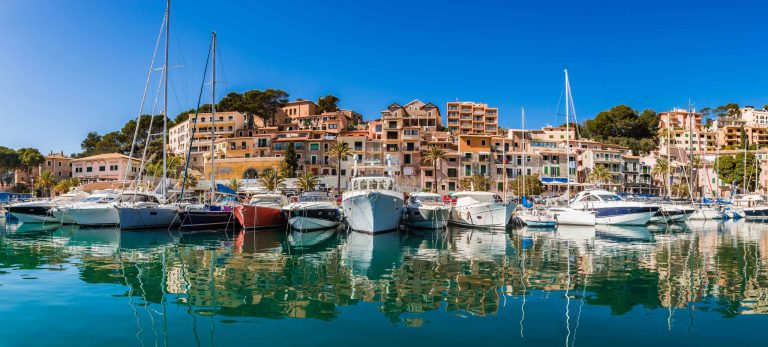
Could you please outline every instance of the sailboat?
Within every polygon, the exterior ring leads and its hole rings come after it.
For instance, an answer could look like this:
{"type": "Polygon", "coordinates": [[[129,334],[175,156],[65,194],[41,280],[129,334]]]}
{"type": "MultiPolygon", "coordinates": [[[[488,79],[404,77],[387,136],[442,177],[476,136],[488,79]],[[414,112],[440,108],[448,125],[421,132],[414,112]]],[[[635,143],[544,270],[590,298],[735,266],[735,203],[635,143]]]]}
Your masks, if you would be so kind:
{"type": "MultiPolygon", "coordinates": [[[[163,143],[163,174],[162,179],[154,194],[137,192],[131,193],[122,192],[126,194],[131,195],[132,199],[124,199],[116,206],[119,217],[119,224],[122,229],[134,229],[167,227],[178,223],[177,206],[168,203],[167,194],[168,179],[167,168],[167,139],[168,135],[167,126],[168,103],[169,45],[170,21],[170,0],[168,0],[165,15],[165,49],[163,69],[164,96],[163,123],[162,139],[163,143]]],[[[147,152],[146,148],[149,146],[152,127],[150,122],[144,152],[144,161],[147,152]]],[[[141,118],[141,112],[139,112],[134,139],[135,144],[141,118]]],[[[136,180],[137,187],[141,177],[141,171],[136,180]]],[[[148,77],[144,95],[146,98],[146,88],[150,85],[148,77]]],[[[150,75],[154,62],[154,55],[150,67],[150,75]]],[[[125,173],[125,179],[130,168],[125,173]]],[[[131,151],[131,157],[133,153],[133,145],[131,151]]],[[[142,99],[142,110],[144,101],[142,99]]]]}
{"type": "MultiPolygon", "coordinates": [[[[549,208],[549,213],[551,213],[559,225],[592,226],[596,225],[596,214],[594,211],[578,209],[570,207],[549,208]]],[[[570,178],[571,165],[570,130],[570,110],[573,109],[573,105],[567,69],[564,70],[565,78],[565,103],[566,117],[565,121],[566,125],[566,152],[567,178],[565,198],[567,202],[570,198],[571,183],[570,178]]],[[[574,116],[575,118],[575,109],[574,116]]]]}
{"type": "MultiPolygon", "coordinates": [[[[688,220],[714,220],[723,219],[725,216],[721,210],[717,207],[702,203],[698,206],[694,212],[690,214],[688,220]]],[[[692,181],[694,167],[693,166],[693,133],[694,125],[693,120],[695,115],[691,113],[691,108],[689,104],[688,112],[689,122],[689,143],[688,154],[691,165],[690,166],[690,170],[688,178],[689,190],[693,204],[694,192],[694,185],[692,181]]],[[[697,133],[697,142],[700,148],[700,141],[697,133]]]]}
{"type": "Polygon", "coordinates": [[[523,107],[521,110],[521,116],[523,144],[523,159],[522,161],[523,167],[521,172],[523,177],[522,182],[522,198],[520,206],[524,207],[517,215],[518,220],[523,224],[530,227],[539,227],[543,228],[556,226],[557,222],[551,214],[546,209],[534,209],[534,204],[528,201],[527,197],[526,182],[526,171],[525,164],[527,160],[527,152],[525,124],[525,111],[523,107]]]}
{"type": "MultiPolygon", "coordinates": [[[[216,82],[216,33],[213,31],[211,41],[212,63],[211,120],[211,142],[210,146],[211,164],[211,189],[208,202],[201,204],[195,204],[189,205],[179,212],[180,230],[216,230],[227,229],[231,225],[234,229],[236,225],[233,213],[235,207],[238,203],[236,192],[231,190],[215,181],[215,120],[216,104],[215,100],[216,82]]],[[[190,143],[188,147],[187,159],[184,172],[184,180],[186,181],[190,153],[194,137],[190,137],[190,143]]],[[[200,103],[200,98],[194,120],[193,127],[196,125],[200,103]]],[[[203,81],[204,84],[207,71],[207,61],[203,81]]],[[[182,183],[181,197],[185,191],[182,183]]]]}

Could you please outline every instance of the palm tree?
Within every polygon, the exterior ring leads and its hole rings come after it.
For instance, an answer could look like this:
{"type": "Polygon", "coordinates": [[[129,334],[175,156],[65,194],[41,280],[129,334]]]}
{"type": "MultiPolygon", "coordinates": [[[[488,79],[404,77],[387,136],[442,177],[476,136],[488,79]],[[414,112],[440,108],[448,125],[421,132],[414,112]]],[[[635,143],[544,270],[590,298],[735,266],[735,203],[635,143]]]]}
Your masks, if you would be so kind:
{"type": "Polygon", "coordinates": [[[698,177],[698,169],[703,168],[703,162],[701,156],[694,156],[691,158],[692,164],[690,168],[691,186],[691,191],[694,197],[699,190],[698,177]]]}
{"type": "Polygon", "coordinates": [[[341,172],[341,161],[352,155],[352,150],[349,145],[349,144],[341,140],[337,140],[337,142],[331,145],[329,149],[329,152],[332,157],[337,159],[337,190],[341,191],[340,190],[341,172]]]}
{"type": "Polygon", "coordinates": [[[487,176],[482,175],[478,174],[475,174],[470,177],[467,177],[461,180],[460,183],[463,190],[470,190],[474,189],[476,191],[489,191],[491,187],[491,179],[487,176]]]}
{"type": "Polygon", "coordinates": [[[296,185],[302,192],[316,189],[319,182],[319,180],[312,172],[308,171],[303,174],[297,178],[296,185]]]}
{"type": "Polygon", "coordinates": [[[51,188],[55,186],[56,182],[55,178],[51,171],[44,171],[40,176],[35,184],[35,188],[40,190],[47,194],[47,196],[51,196],[51,188]]]}
{"type": "Polygon", "coordinates": [[[58,193],[60,194],[68,192],[70,189],[76,187],[80,185],[80,182],[78,178],[67,178],[69,179],[65,179],[61,180],[55,185],[54,190],[58,193]]]}
{"type": "Polygon", "coordinates": [[[284,187],[284,179],[276,170],[270,169],[266,169],[261,175],[258,179],[258,182],[263,186],[264,186],[267,191],[274,191],[281,187],[284,187]]]}
{"type": "Polygon", "coordinates": [[[592,183],[597,183],[599,187],[604,183],[608,182],[608,183],[612,182],[613,178],[611,173],[606,166],[599,164],[594,167],[587,177],[587,180],[592,183]]]}
{"type": "Polygon", "coordinates": [[[227,186],[228,187],[233,190],[236,191],[241,187],[241,182],[236,179],[231,179],[227,186]]]}
{"type": "Polygon", "coordinates": [[[446,156],[444,149],[440,147],[433,145],[427,150],[421,153],[422,160],[427,161],[431,161],[433,166],[433,191],[437,193],[438,181],[438,176],[437,165],[438,161],[443,160],[446,156]]]}
{"type": "Polygon", "coordinates": [[[667,182],[665,182],[665,176],[668,172],[669,168],[669,163],[666,159],[658,158],[651,172],[654,177],[661,176],[661,181],[665,183],[663,185],[666,192],[667,190],[667,182]]]}

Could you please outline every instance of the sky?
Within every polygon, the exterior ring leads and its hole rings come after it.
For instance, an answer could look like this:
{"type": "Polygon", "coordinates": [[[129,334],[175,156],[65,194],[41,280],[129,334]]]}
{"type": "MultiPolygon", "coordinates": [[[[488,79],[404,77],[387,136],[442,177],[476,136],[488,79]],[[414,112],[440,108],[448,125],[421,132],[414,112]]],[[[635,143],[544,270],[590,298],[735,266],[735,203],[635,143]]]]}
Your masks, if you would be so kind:
{"type": "MultiPolygon", "coordinates": [[[[340,107],[362,113],[365,119],[374,119],[392,102],[404,104],[416,99],[437,104],[445,116],[445,102],[457,100],[485,103],[499,108],[500,126],[520,128],[520,107],[526,107],[526,128],[562,124],[563,68],[568,69],[579,122],[619,104],[662,111],[687,106],[689,100],[698,108],[731,103],[760,106],[768,104],[768,27],[760,17],[768,10],[768,2],[735,0],[723,3],[704,1],[338,1],[223,1],[173,0],[171,13],[169,116],[194,107],[200,87],[211,31],[216,31],[219,45],[217,95],[254,89],[277,88],[287,91],[291,98],[313,99],[331,93],[341,98],[340,107]]],[[[123,1],[74,0],[0,0],[0,147],[37,147],[43,152],[79,153],[81,141],[90,130],[103,134],[117,129],[138,114],[147,74],[165,8],[165,0],[123,1]]],[[[155,68],[146,114],[152,108],[158,72],[155,68]]]]}

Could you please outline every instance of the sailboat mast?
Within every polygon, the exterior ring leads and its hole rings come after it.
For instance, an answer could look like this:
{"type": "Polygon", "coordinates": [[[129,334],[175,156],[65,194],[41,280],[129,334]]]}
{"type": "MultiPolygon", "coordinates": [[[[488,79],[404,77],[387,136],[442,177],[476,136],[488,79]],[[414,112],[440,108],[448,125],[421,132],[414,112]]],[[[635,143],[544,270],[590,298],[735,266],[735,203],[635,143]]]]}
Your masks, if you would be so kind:
{"type": "Polygon", "coordinates": [[[666,175],[664,185],[666,192],[667,197],[671,197],[671,190],[669,185],[671,184],[670,180],[671,160],[671,149],[670,144],[671,140],[670,139],[671,135],[670,133],[671,129],[670,129],[672,113],[668,113],[667,115],[666,130],[667,135],[666,142],[667,162],[666,175]]]}
{"type": "Polygon", "coordinates": [[[742,130],[744,133],[744,140],[743,138],[744,146],[744,151],[743,172],[743,177],[742,186],[743,186],[742,190],[743,194],[746,194],[748,190],[747,187],[747,163],[748,147],[748,143],[746,131],[742,126],[742,130]]]}
{"type": "MultiPolygon", "coordinates": [[[[693,155],[693,139],[694,115],[692,112],[692,107],[689,99],[688,109],[689,125],[689,154],[688,152],[690,167],[689,175],[688,177],[690,197],[692,202],[694,202],[694,197],[696,186],[692,181],[693,177],[694,164],[693,155]]],[[[697,141],[698,144],[698,138],[697,141]]]]}
{"type": "Polygon", "coordinates": [[[170,25],[170,0],[167,0],[166,19],[165,46],[164,69],[163,68],[164,78],[164,90],[163,131],[163,138],[162,143],[163,147],[163,175],[161,185],[161,192],[164,200],[167,198],[167,189],[166,185],[167,175],[167,130],[168,108],[168,95],[169,57],[169,47],[170,25]]]}
{"type": "Polygon", "coordinates": [[[216,33],[212,31],[212,87],[211,98],[212,96],[211,105],[211,120],[212,124],[211,141],[211,189],[212,193],[211,198],[212,203],[215,195],[215,175],[214,164],[215,150],[214,152],[215,134],[216,130],[215,125],[215,101],[216,73],[216,33]]]}
{"type": "Polygon", "coordinates": [[[522,178],[523,195],[526,191],[526,183],[527,179],[526,172],[526,168],[527,150],[525,139],[526,134],[525,129],[525,112],[524,107],[521,107],[521,113],[522,133],[521,131],[522,139],[523,152],[522,165],[523,165],[522,172],[523,180],[522,178]]]}
{"type": "Polygon", "coordinates": [[[570,87],[569,82],[568,73],[567,69],[564,70],[565,78],[565,106],[566,115],[565,119],[566,127],[566,181],[567,181],[566,188],[567,198],[570,199],[570,191],[571,187],[570,178],[570,129],[569,121],[570,103],[570,87]]]}

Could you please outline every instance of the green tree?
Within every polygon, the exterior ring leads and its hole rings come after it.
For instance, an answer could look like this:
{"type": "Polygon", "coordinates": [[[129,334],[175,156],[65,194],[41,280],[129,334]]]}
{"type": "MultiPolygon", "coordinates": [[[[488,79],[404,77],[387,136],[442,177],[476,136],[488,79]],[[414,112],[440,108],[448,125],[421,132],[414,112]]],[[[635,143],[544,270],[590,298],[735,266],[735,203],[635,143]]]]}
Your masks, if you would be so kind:
{"type": "Polygon", "coordinates": [[[284,183],[284,179],[276,170],[270,169],[266,169],[268,170],[264,170],[258,179],[258,181],[266,190],[271,192],[276,190],[285,186],[284,183]]]}
{"type": "Polygon", "coordinates": [[[664,182],[664,188],[667,192],[667,186],[668,182],[666,182],[666,176],[670,168],[669,163],[667,160],[660,158],[656,159],[656,163],[652,169],[651,174],[655,177],[660,177],[661,182],[664,182]]]}
{"type": "Polygon", "coordinates": [[[604,184],[613,182],[613,177],[611,173],[605,165],[597,164],[593,169],[587,176],[587,181],[591,183],[596,183],[599,188],[604,184]]]}
{"type": "Polygon", "coordinates": [[[352,155],[352,150],[349,145],[350,144],[340,140],[336,140],[338,141],[331,145],[329,149],[329,153],[332,157],[336,159],[337,165],[337,190],[341,190],[340,184],[341,178],[341,162],[347,158],[352,155]]]}
{"type": "Polygon", "coordinates": [[[325,112],[333,112],[338,110],[338,103],[340,99],[333,95],[329,94],[318,98],[317,103],[318,107],[317,108],[317,114],[321,114],[325,112]]]}
{"type": "Polygon", "coordinates": [[[97,146],[101,140],[101,136],[96,132],[89,132],[81,143],[81,148],[83,151],[81,156],[89,156],[96,152],[97,146]]]}
{"type": "Polygon", "coordinates": [[[285,152],[283,160],[286,164],[287,172],[284,173],[284,177],[292,178],[296,176],[296,172],[299,166],[297,155],[294,144],[293,142],[290,142],[285,152]]]}
{"type": "Polygon", "coordinates": [[[54,188],[55,191],[60,194],[67,193],[71,188],[78,187],[80,184],[80,180],[77,178],[66,178],[68,179],[63,179],[57,182],[54,188]]]}
{"type": "Polygon", "coordinates": [[[43,163],[45,159],[38,149],[32,148],[22,148],[17,151],[19,158],[20,167],[22,167],[25,173],[29,173],[31,168],[39,165],[43,163]]]}
{"type": "Polygon", "coordinates": [[[446,154],[443,148],[438,146],[432,145],[434,146],[430,146],[428,150],[422,152],[421,155],[422,160],[426,161],[431,163],[433,167],[433,191],[437,193],[437,189],[439,182],[439,173],[437,168],[438,162],[445,159],[446,154]]]}
{"type": "Polygon", "coordinates": [[[688,185],[684,183],[680,182],[680,183],[673,184],[671,188],[671,194],[677,197],[682,198],[688,198],[690,197],[688,185]]]}
{"type": "Polygon", "coordinates": [[[544,192],[544,188],[540,180],[538,175],[529,175],[527,176],[519,176],[512,180],[508,181],[508,187],[511,192],[516,196],[524,196],[539,195],[544,192]]]}
{"type": "Polygon", "coordinates": [[[747,191],[754,191],[755,187],[755,177],[759,177],[762,169],[759,165],[755,168],[755,155],[747,152],[746,159],[744,153],[740,153],[735,156],[721,155],[717,161],[717,167],[718,177],[726,184],[732,184],[741,188],[742,192],[746,188],[747,191]],[[747,183],[744,182],[745,171],[744,171],[746,165],[746,171],[747,183]]]}
{"type": "Polygon", "coordinates": [[[6,147],[0,146],[0,171],[6,171],[13,170],[17,168],[21,165],[18,152],[10,148],[6,147]]]}
{"type": "Polygon", "coordinates": [[[460,185],[463,190],[470,190],[474,189],[474,191],[489,191],[492,183],[490,177],[478,174],[475,174],[469,177],[466,177],[460,180],[460,185]]]}
{"type": "Polygon", "coordinates": [[[718,106],[711,111],[717,117],[730,117],[734,116],[739,113],[740,107],[737,103],[730,103],[729,104],[718,106]]]}
{"type": "Polygon", "coordinates": [[[312,172],[308,171],[298,177],[296,184],[297,188],[301,191],[308,191],[316,189],[316,188],[319,183],[319,180],[312,172]]]}
{"type": "Polygon", "coordinates": [[[241,182],[236,179],[231,179],[226,186],[236,192],[241,188],[241,182]]]}
{"type": "Polygon", "coordinates": [[[35,188],[43,192],[45,196],[51,196],[51,189],[56,185],[56,181],[54,176],[51,171],[46,170],[39,176],[35,183],[35,188]]]}
{"type": "Polygon", "coordinates": [[[243,111],[243,101],[244,103],[243,95],[235,92],[229,92],[225,97],[221,99],[217,105],[217,110],[224,112],[237,111],[243,111]]]}
{"type": "Polygon", "coordinates": [[[593,119],[587,121],[582,136],[589,137],[595,140],[607,143],[621,145],[629,147],[636,154],[644,154],[655,148],[655,142],[657,133],[658,117],[655,111],[649,109],[645,110],[639,115],[637,111],[626,105],[619,105],[611,108],[610,110],[601,112],[593,119]]]}

